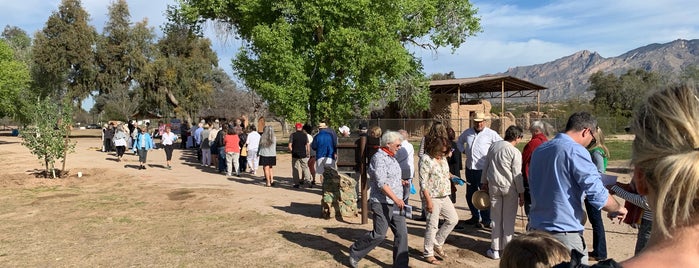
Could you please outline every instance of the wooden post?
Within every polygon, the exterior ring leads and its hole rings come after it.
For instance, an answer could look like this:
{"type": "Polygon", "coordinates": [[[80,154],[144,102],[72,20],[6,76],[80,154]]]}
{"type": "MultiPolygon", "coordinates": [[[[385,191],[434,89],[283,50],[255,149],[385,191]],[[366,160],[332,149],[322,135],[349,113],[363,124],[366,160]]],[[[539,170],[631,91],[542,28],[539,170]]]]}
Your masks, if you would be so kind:
{"type": "Polygon", "coordinates": [[[367,177],[365,155],[365,151],[367,140],[367,136],[361,136],[360,139],[360,168],[359,173],[360,171],[361,195],[361,224],[368,224],[368,195],[367,197],[368,190],[367,177]]]}

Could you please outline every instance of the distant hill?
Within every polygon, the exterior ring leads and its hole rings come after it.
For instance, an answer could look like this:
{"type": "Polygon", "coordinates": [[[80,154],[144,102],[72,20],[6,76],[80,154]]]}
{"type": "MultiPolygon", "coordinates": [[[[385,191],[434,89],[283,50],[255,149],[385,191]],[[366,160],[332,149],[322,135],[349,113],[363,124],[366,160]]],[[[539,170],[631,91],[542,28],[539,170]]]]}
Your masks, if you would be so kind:
{"type": "Polygon", "coordinates": [[[681,72],[683,68],[692,65],[699,65],[699,39],[689,40],[679,39],[665,44],[652,44],[629,51],[617,57],[605,58],[594,52],[584,50],[562,58],[546,63],[528,66],[523,66],[511,68],[505,72],[497,75],[508,75],[523,79],[548,87],[548,89],[541,91],[541,101],[551,101],[578,98],[591,99],[595,94],[585,91],[589,86],[588,78],[597,71],[612,72],[618,75],[624,73],[630,69],[642,69],[667,75],[675,76],[681,72]]]}

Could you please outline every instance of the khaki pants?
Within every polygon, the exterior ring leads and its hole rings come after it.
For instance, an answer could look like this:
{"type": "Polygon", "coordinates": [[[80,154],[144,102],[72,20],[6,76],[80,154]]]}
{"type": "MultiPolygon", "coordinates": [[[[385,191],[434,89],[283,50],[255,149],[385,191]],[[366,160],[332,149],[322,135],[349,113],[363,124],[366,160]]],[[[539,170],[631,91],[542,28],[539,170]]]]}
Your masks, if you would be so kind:
{"type": "Polygon", "coordinates": [[[235,152],[227,152],[226,154],[227,172],[227,176],[232,176],[232,171],[235,170],[235,173],[237,177],[239,174],[239,160],[240,154],[235,152]]]}
{"type": "Polygon", "coordinates": [[[301,180],[301,179],[310,181],[312,179],[311,176],[310,171],[308,167],[308,162],[309,158],[292,158],[292,172],[293,184],[295,185],[299,185],[301,180]],[[299,177],[302,175],[304,177],[299,177]],[[303,174],[298,174],[301,173],[303,174]]]}
{"type": "Polygon", "coordinates": [[[431,199],[433,204],[432,213],[427,213],[427,223],[424,240],[424,248],[423,257],[429,257],[434,256],[434,247],[442,247],[444,244],[447,237],[459,221],[458,215],[448,196],[431,199]],[[438,230],[438,226],[440,215],[444,217],[445,221],[438,230]]]}

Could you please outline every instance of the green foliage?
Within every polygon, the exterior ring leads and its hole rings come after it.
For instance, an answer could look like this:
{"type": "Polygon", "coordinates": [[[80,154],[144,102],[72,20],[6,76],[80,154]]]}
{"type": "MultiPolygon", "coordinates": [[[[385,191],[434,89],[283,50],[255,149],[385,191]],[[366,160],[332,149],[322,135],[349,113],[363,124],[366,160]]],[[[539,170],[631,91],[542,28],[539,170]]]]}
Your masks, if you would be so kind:
{"type": "Polygon", "coordinates": [[[143,90],[143,100],[140,104],[139,111],[152,111],[155,106],[157,111],[166,115],[170,107],[175,107],[172,111],[178,115],[184,115],[189,116],[196,113],[206,103],[210,102],[213,89],[213,77],[214,69],[218,63],[217,55],[211,48],[211,44],[209,40],[201,37],[201,33],[199,28],[188,24],[178,10],[171,6],[167,10],[168,21],[163,28],[165,36],[158,41],[155,47],[157,51],[154,60],[147,65],[144,70],[137,75],[137,79],[143,90]]]}
{"type": "Polygon", "coordinates": [[[34,105],[27,107],[28,111],[23,112],[31,117],[31,125],[25,128],[20,132],[23,139],[22,145],[26,146],[32,154],[38,157],[38,159],[44,162],[47,177],[50,173],[53,178],[57,178],[54,166],[55,162],[60,159],[64,159],[66,152],[73,152],[75,147],[75,142],[71,142],[67,140],[72,122],[72,105],[67,102],[61,105],[57,104],[48,98],[38,100],[34,105]]]}
{"type": "Polygon", "coordinates": [[[28,67],[22,62],[15,59],[11,48],[5,41],[0,39],[0,117],[11,116],[15,116],[18,112],[16,109],[21,90],[26,88],[29,84],[30,78],[28,67]]]}
{"type": "Polygon", "coordinates": [[[78,102],[87,97],[90,93],[94,84],[93,46],[95,42],[96,31],[92,26],[88,25],[89,15],[83,8],[79,0],[62,0],[61,5],[48,19],[44,28],[35,34],[35,43],[33,49],[33,64],[32,77],[42,97],[49,96],[58,100],[68,99],[78,102]]]}
{"type": "Polygon", "coordinates": [[[611,156],[608,160],[631,160],[631,154],[632,140],[609,140],[608,138],[605,144],[609,150],[611,156]]]}
{"type": "Polygon", "coordinates": [[[418,108],[430,101],[423,78],[418,79],[416,74],[423,70],[419,60],[409,53],[408,46],[430,49],[445,47],[457,48],[469,37],[480,31],[480,20],[476,15],[476,9],[466,0],[419,0],[379,1],[354,0],[342,1],[321,0],[317,1],[287,0],[273,2],[260,0],[184,0],[181,9],[190,21],[202,22],[211,19],[227,24],[233,32],[245,41],[244,46],[233,62],[236,71],[249,88],[261,95],[268,103],[271,111],[291,121],[312,121],[327,120],[332,125],[357,115],[366,116],[372,107],[398,100],[407,108],[418,108]]]}
{"type": "Polygon", "coordinates": [[[659,87],[663,80],[659,74],[639,69],[630,70],[618,77],[612,73],[606,74],[600,71],[593,74],[589,79],[591,85],[587,90],[595,92],[595,96],[591,102],[594,106],[597,113],[613,116],[623,116],[629,118],[632,114],[634,109],[641,101],[648,91],[659,87]]]}

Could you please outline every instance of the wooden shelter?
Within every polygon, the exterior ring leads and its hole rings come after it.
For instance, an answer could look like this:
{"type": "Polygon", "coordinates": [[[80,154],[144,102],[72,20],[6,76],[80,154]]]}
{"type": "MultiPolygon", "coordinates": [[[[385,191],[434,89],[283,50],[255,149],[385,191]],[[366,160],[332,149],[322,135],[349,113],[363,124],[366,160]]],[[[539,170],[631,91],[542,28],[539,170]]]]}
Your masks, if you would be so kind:
{"type": "Polygon", "coordinates": [[[449,118],[470,118],[472,113],[477,110],[490,114],[490,106],[489,102],[485,103],[479,102],[473,102],[474,99],[478,100],[483,99],[501,99],[501,109],[500,114],[505,116],[505,98],[536,98],[537,106],[537,112],[540,112],[540,90],[548,89],[546,87],[517,78],[510,76],[484,76],[482,77],[466,78],[430,81],[430,90],[433,96],[432,111],[440,111],[447,112],[449,118]],[[480,105],[477,109],[474,105],[480,105]]]}

